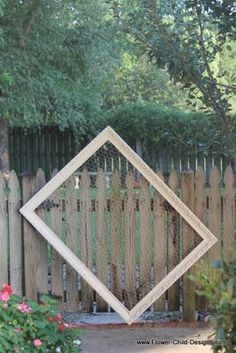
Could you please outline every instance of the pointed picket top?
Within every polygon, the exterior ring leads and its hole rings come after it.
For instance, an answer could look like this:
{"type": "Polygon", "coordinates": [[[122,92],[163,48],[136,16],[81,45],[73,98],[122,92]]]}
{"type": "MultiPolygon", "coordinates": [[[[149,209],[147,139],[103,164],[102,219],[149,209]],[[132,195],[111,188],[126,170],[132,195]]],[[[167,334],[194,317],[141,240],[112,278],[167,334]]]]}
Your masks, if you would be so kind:
{"type": "Polygon", "coordinates": [[[122,139],[112,128],[108,126],[76,156],[53,178],[22,207],[20,211],[23,215],[43,236],[64,258],[119,315],[129,324],[133,322],[149,307],[206,252],[208,251],[217,240],[211,232],[161,179],[122,139]],[[37,207],[46,199],[77,170],[101,147],[108,141],[115,146],[118,150],[133,166],[159,193],[183,218],[204,240],[189,254],[164,278],[134,307],[129,311],[88,268],[78,258],[34,212],[37,207]]]}
{"type": "Polygon", "coordinates": [[[173,169],[170,174],[168,182],[169,186],[175,193],[178,188],[179,186],[179,178],[177,173],[175,169],[173,169]]]}
{"type": "Polygon", "coordinates": [[[20,188],[19,181],[16,173],[13,169],[10,174],[10,175],[8,183],[9,188],[15,192],[19,192],[20,188]]]}
{"type": "Polygon", "coordinates": [[[0,191],[1,193],[3,189],[4,191],[6,186],[5,180],[3,176],[3,174],[0,170],[0,191]]]}
{"type": "Polygon", "coordinates": [[[235,179],[234,173],[231,165],[228,165],[225,170],[224,177],[224,183],[226,187],[234,185],[235,179]]]}

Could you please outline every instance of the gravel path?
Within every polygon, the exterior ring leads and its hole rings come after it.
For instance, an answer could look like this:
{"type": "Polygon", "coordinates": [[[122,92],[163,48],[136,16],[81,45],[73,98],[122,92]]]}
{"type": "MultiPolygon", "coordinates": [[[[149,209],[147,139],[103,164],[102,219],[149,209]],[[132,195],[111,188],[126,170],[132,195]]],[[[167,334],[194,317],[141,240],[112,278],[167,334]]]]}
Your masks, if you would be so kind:
{"type": "Polygon", "coordinates": [[[212,332],[212,330],[208,328],[173,327],[138,328],[126,327],[119,328],[88,329],[82,331],[82,344],[81,348],[83,353],[137,353],[141,352],[146,353],[198,353],[212,353],[210,344],[204,345],[202,344],[212,332]],[[140,341],[146,341],[146,343],[141,344],[140,341]]]}

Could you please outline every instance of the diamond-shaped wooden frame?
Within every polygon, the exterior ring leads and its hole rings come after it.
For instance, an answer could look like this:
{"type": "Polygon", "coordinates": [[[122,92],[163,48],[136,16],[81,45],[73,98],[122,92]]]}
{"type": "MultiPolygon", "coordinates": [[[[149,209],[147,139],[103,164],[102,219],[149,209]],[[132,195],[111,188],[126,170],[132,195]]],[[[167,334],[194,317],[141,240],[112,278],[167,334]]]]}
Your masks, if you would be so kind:
{"type": "Polygon", "coordinates": [[[130,325],[151,305],[179,278],[193,265],[197,262],[199,258],[211,248],[217,240],[216,238],[209,230],[171,190],[158,176],[121,138],[112,128],[108,126],[60,171],[38,192],[20,209],[21,213],[56,250],[88,283],[124,320],[130,325]],[[43,221],[35,212],[35,209],[44,201],[103,145],[108,141],[112,143],[120,152],[156,189],[172,206],[183,218],[201,237],[204,240],[190,253],[135,306],[129,311],[110,291],[78,258],[43,221]]]}

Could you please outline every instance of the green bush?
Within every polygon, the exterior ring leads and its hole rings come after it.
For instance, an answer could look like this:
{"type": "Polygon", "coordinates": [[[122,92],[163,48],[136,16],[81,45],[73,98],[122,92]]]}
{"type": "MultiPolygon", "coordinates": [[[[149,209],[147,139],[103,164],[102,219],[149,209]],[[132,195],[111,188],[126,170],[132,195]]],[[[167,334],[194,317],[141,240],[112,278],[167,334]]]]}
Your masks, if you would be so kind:
{"type": "Polygon", "coordinates": [[[24,353],[30,353],[34,352],[43,353],[76,353],[81,352],[79,348],[80,341],[78,339],[78,330],[70,325],[63,322],[62,317],[57,309],[58,302],[46,296],[42,296],[39,304],[33,301],[27,300],[23,300],[18,296],[13,294],[10,286],[4,285],[0,293],[0,353],[11,353],[15,352],[24,353]]]}
{"type": "MultiPolygon", "coordinates": [[[[142,102],[125,104],[104,114],[103,118],[97,121],[97,130],[100,131],[108,125],[114,128],[116,132],[120,134],[129,144],[133,145],[137,137],[148,145],[152,144],[158,148],[162,147],[166,149],[176,150],[177,149],[182,152],[195,152],[196,147],[203,149],[207,152],[224,152],[225,136],[224,132],[219,124],[219,120],[213,115],[208,115],[204,113],[196,112],[185,112],[175,108],[166,107],[159,104],[148,102],[142,102]]],[[[233,119],[236,133],[236,119],[232,116],[233,119]]],[[[230,152],[225,148],[226,155],[230,152]]]]}
{"type": "Polygon", "coordinates": [[[200,287],[196,292],[198,295],[206,297],[209,303],[209,307],[213,312],[209,320],[213,323],[215,331],[214,335],[216,340],[223,342],[220,344],[213,345],[213,349],[215,353],[221,352],[232,353],[236,353],[236,255],[235,252],[229,262],[217,261],[214,262],[212,267],[206,265],[206,263],[201,263],[195,275],[190,276],[191,279],[197,282],[200,287]]]}

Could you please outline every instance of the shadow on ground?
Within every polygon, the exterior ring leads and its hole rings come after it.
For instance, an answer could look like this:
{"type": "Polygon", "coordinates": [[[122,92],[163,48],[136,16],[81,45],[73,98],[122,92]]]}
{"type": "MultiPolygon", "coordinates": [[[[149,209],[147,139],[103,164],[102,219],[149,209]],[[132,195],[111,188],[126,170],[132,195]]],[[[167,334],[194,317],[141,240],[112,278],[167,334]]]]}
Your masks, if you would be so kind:
{"type": "Polygon", "coordinates": [[[212,352],[210,344],[204,345],[204,341],[213,339],[208,337],[212,334],[212,329],[208,328],[176,327],[133,327],[123,327],[121,328],[115,328],[87,329],[83,331],[82,340],[82,353],[136,353],[140,352],[149,353],[173,353],[177,352],[186,353],[195,353],[199,352],[204,353],[212,352]]]}

